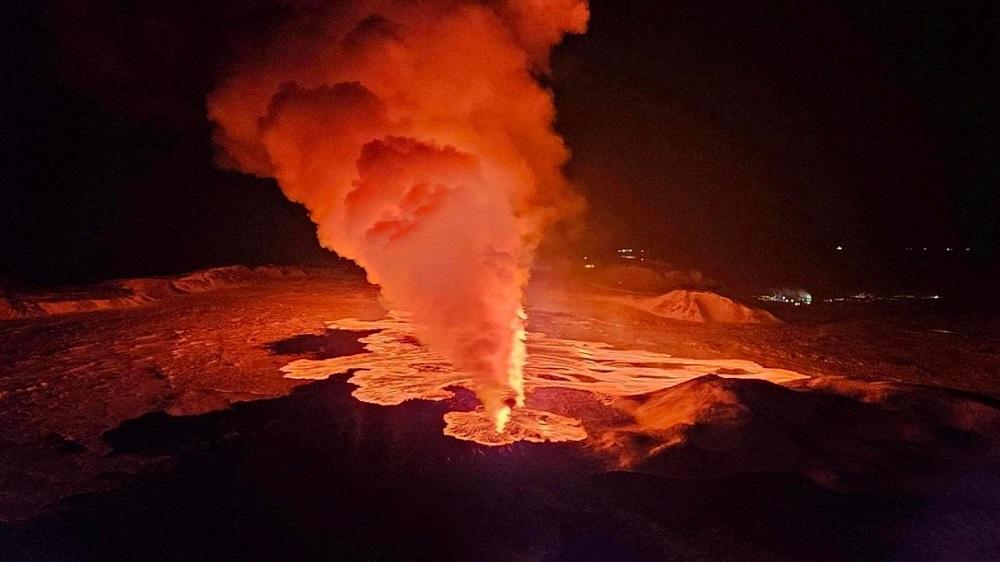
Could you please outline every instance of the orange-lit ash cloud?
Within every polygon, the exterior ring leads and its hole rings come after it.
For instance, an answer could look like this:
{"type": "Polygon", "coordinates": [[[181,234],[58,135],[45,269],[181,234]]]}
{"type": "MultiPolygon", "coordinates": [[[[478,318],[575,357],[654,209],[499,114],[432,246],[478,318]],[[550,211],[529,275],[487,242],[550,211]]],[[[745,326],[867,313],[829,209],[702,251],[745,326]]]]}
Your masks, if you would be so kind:
{"type": "Polygon", "coordinates": [[[322,245],[360,264],[394,307],[407,311],[418,328],[417,335],[467,376],[487,412],[499,427],[510,413],[508,404],[523,404],[523,319],[519,313],[533,253],[548,225],[579,206],[562,173],[569,151],[552,127],[555,114],[551,92],[538,83],[533,74],[547,71],[549,51],[567,33],[583,33],[589,16],[586,0],[374,1],[355,2],[296,2],[298,15],[260,45],[247,47],[245,55],[209,97],[209,115],[216,124],[220,163],[234,169],[276,179],[287,197],[307,207],[322,245]]]}

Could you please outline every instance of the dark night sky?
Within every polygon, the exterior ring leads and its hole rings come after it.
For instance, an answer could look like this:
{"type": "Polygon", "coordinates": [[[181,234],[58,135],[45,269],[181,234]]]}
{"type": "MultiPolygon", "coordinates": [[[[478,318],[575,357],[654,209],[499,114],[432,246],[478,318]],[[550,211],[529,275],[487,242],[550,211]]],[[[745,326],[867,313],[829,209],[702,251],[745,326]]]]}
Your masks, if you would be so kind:
{"type": "MultiPolygon", "coordinates": [[[[750,3],[593,0],[590,33],[568,39],[555,55],[553,82],[560,114],[558,126],[576,155],[568,171],[592,204],[580,249],[619,244],[642,245],[680,264],[706,269],[719,276],[774,283],[851,276],[871,269],[903,276],[958,267],[952,260],[906,255],[904,247],[972,247],[970,261],[994,269],[1000,214],[1000,179],[997,101],[1000,97],[1000,4],[983,2],[840,2],[750,3]]],[[[303,210],[287,202],[271,182],[214,169],[211,162],[210,129],[204,118],[204,97],[236,45],[281,18],[280,3],[97,1],[22,5],[7,14],[4,117],[6,169],[0,232],[0,275],[36,283],[76,282],[116,276],[169,273],[225,263],[314,262],[323,259],[303,210]]]]}
{"type": "Polygon", "coordinates": [[[665,254],[734,274],[768,278],[767,271],[820,275],[844,257],[831,251],[843,244],[858,268],[885,268],[909,275],[914,265],[904,253],[906,247],[971,247],[980,254],[996,246],[1000,178],[994,154],[1000,154],[996,136],[1000,15],[997,5],[942,7],[944,3],[798,3],[721,6],[718,2],[594,2],[591,30],[587,37],[571,38],[557,59],[555,81],[562,117],[560,125],[576,155],[571,170],[609,226],[598,231],[618,233],[617,243],[639,240],[665,254]]]}

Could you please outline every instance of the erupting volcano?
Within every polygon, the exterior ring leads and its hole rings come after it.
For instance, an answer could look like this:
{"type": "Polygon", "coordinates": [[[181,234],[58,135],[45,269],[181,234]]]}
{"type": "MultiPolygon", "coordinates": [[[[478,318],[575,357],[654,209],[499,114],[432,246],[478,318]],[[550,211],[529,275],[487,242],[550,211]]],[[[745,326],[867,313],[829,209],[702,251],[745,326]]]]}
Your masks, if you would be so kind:
{"type": "Polygon", "coordinates": [[[775,561],[994,560],[1000,547],[1000,233],[997,221],[995,32],[1000,9],[954,2],[930,11],[890,2],[636,2],[581,0],[44,0],[9,3],[8,151],[0,223],[0,560],[596,560],[775,561]]]}
{"type": "Polygon", "coordinates": [[[475,380],[475,392],[501,431],[513,405],[524,405],[522,366],[524,362],[522,295],[534,251],[547,226],[579,205],[560,170],[570,153],[553,128],[553,95],[533,75],[547,71],[549,51],[566,33],[584,32],[589,14],[586,0],[477,2],[441,0],[427,2],[353,2],[346,5],[309,7],[235,67],[209,98],[210,117],[217,125],[218,161],[237,170],[276,179],[287,197],[307,207],[322,245],[360,264],[392,305],[409,312],[418,327],[418,337],[475,380]]]}

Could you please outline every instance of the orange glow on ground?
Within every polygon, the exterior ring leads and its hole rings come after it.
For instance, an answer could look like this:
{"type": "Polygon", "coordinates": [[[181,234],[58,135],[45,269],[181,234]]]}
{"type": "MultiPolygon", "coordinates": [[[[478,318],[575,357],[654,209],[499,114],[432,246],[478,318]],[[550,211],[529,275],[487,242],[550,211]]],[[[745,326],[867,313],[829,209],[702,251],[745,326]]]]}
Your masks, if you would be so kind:
{"type": "Polygon", "coordinates": [[[508,409],[509,419],[505,421],[505,428],[498,432],[482,407],[471,411],[446,413],[444,419],[447,423],[443,434],[464,440],[473,441],[482,445],[495,446],[507,445],[520,441],[534,442],[538,443],[547,442],[581,441],[587,438],[587,432],[583,429],[581,420],[559,415],[549,412],[527,408],[508,409]]]}
{"type": "MultiPolygon", "coordinates": [[[[468,412],[448,412],[444,434],[486,445],[504,445],[519,441],[542,442],[577,441],[588,438],[583,421],[530,407],[532,391],[556,388],[589,392],[600,397],[617,398],[647,394],[668,388],[704,375],[713,374],[723,377],[761,379],[780,384],[809,377],[790,370],[766,368],[752,361],[727,359],[685,359],[646,350],[618,350],[600,342],[552,338],[540,333],[526,333],[527,358],[523,368],[526,405],[517,405],[506,412],[505,420],[492,420],[481,408],[468,412]]],[[[299,359],[282,367],[285,377],[296,379],[325,379],[331,376],[352,372],[349,382],[357,386],[352,396],[364,402],[390,406],[414,399],[436,401],[451,398],[458,386],[476,392],[476,380],[456,371],[442,356],[417,342],[412,325],[397,313],[388,318],[374,321],[346,319],[326,323],[330,329],[379,331],[360,339],[368,353],[319,360],[299,359]]]]}

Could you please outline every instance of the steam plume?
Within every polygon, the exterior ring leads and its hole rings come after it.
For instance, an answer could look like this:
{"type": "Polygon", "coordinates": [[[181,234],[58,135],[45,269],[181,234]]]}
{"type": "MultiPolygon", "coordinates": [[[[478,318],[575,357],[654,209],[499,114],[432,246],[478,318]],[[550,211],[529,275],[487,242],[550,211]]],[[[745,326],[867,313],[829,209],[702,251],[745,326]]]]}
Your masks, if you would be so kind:
{"type": "Polygon", "coordinates": [[[419,329],[418,336],[469,377],[487,411],[501,429],[512,403],[523,403],[522,367],[524,359],[522,296],[534,250],[547,226],[578,204],[561,172],[569,151],[553,129],[554,109],[551,92],[539,85],[533,74],[547,71],[549,51],[567,33],[584,32],[588,16],[587,0],[502,0],[479,2],[449,0],[343,2],[295,2],[296,14],[276,35],[248,48],[241,60],[209,97],[209,114],[217,126],[216,140],[222,165],[277,180],[287,197],[307,207],[322,245],[360,264],[392,305],[409,313],[419,329]]]}

